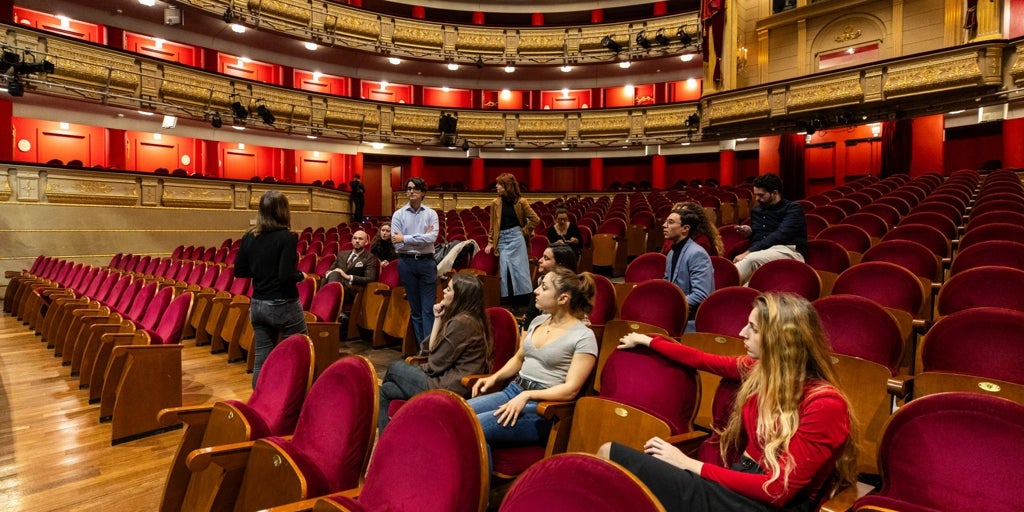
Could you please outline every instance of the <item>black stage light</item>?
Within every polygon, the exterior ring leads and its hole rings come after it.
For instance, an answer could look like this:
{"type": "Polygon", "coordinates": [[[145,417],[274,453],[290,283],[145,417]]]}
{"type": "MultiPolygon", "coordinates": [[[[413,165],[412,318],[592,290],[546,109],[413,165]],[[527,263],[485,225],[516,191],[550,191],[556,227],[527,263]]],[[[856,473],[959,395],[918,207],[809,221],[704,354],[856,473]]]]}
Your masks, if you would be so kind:
{"type": "Polygon", "coordinates": [[[619,54],[622,50],[622,46],[617,42],[613,39],[611,35],[607,35],[602,38],[601,43],[602,46],[616,54],[619,54]]]}
{"type": "Polygon", "coordinates": [[[261,119],[263,123],[271,126],[275,123],[276,119],[269,109],[265,105],[261,104],[257,106],[257,113],[261,119]]]}
{"type": "Polygon", "coordinates": [[[693,39],[691,34],[687,31],[685,26],[683,26],[678,29],[677,34],[683,46],[688,46],[693,43],[693,39]]]}
{"type": "Polygon", "coordinates": [[[484,67],[484,63],[482,57],[483,56],[478,56],[477,60],[475,61],[475,65],[478,69],[482,69],[484,67]]]}
{"type": "Polygon", "coordinates": [[[233,117],[240,120],[248,118],[250,112],[241,102],[237,101],[231,104],[231,108],[233,117]]]}
{"type": "Polygon", "coordinates": [[[659,29],[655,37],[655,42],[661,46],[666,46],[670,44],[670,40],[664,33],[664,29],[659,29]]]}
{"type": "Polygon", "coordinates": [[[24,96],[24,85],[19,76],[15,75],[9,80],[7,85],[8,93],[13,97],[20,97],[24,96]]]}
{"type": "Polygon", "coordinates": [[[470,148],[470,144],[468,140],[464,139],[461,146],[461,149],[468,152],[470,148]]]}
{"type": "Polygon", "coordinates": [[[225,22],[229,24],[233,22],[234,18],[234,13],[233,9],[230,5],[229,7],[227,7],[222,17],[225,22]]]}
{"type": "Polygon", "coordinates": [[[223,124],[222,120],[219,114],[220,113],[214,112],[211,118],[211,123],[212,127],[217,128],[221,128],[223,124]]]}
{"type": "Polygon", "coordinates": [[[645,34],[645,30],[642,30],[636,35],[635,40],[636,44],[637,44],[646,50],[649,50],[651,47],[651,42],[647,38],[645,34]]]}
{"type": "Polygon", "coordinates": [[[684,126],[692,128],[698,127],[700,123],[700,117],[698,113],[693,113],[688,116],[684,122],[684,126]]]}

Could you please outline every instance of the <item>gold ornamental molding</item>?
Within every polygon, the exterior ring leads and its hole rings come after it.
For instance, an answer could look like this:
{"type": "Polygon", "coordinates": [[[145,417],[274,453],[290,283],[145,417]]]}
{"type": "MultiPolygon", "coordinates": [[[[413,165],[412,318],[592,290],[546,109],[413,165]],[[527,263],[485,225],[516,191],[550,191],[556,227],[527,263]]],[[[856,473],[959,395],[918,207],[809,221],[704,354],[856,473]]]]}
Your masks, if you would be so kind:
{"type": "Polygon", "coordinates": [[[46,178],[45,195],[47,202],[54,203],[104,205],[132,206],[137,204],[139,199],[139,191],[136,177],[120,178],[108,175],[100,176],[70,172],[63,172],[59,174],[49,173],[46,178]]]}
{"type": "Polygon", "coordinates": [[[7,201],[12,195],[12,189],[9,181],[10,177],[7,169],[0,169],[0,201],[7,201]]]}
{"type": "Polygon", "coordinates": [[[1019,42],[1014,49],[1014,59],[1010,71],[1010,75],[1012,76],[1014,84],[1018,86],[1024,85],[1024,42],[1019,42]]]}
{"type": "Polygon", "coordinates": [[[740,120],[766,117],[770,114],[769,90],[766,88],[752,93],[748,92],[742,95],[714,97],[707,100],[702,122],[709,125],[740,120]]]}
{"type": "Polygon", "coordinates": [[[334,213],[339,214],[351,212],[351,207],[348,195],[343,195],[337,192],[330,191],[326,189],[314,189],[311,192],[311,209],[315,212],[334,213]]]}
{"type": "Polygon", "coordinates": [[[834,107],[841,105],[861,102],[864,97],[859,73],[826,80],[821,80],[810,83],[802,83],[790,85],[787,101],[787,111],[792,112],[806,111],[824,106],[834,107]]]}
{"type": "Polygon", "coordinates": [[[258,210],[260,200],[263,194],[270,190],[276,190],[284,194],[287,199],[289,204],[289,208],[292,212],[303,211],[311,211],[310,191],[304,187],[301,188],[287,185],[269,186],[262,185],[252,187],[250,196],[249,209],[258,210]]]}
{"type": "Polygon", "coordinates": [[[221,184],[177,182],[178,181],[164,180],[161,202],[163,206],[176,207],[210,208],[215,209],[230,209],[233,205],[233,194],[232,185],[228,183],[221,184]]]}
{"type": "Polygon", "coordinates": [[[986,51],[975,49],[960,52],[935,55],[931,58],[900,64],[889,65],[884,85],[884,93],[887,99],[925,92],[930,93],[973,86],[986,85],[983,68],[989,68],[994,64],[986,51]]]}

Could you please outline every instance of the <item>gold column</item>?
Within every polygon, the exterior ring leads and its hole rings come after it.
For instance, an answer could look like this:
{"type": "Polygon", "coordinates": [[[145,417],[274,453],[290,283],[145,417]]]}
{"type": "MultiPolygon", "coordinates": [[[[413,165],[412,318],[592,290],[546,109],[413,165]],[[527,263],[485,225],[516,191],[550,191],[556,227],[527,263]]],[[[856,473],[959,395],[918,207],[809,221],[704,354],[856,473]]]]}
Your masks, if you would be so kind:
{"type": "Polygon", "coordinates": [[[998,0],[979,0],[977,6],[977,16],[978,24],[976,34],[974,41],[998,39],[1002,38],[1001,25],[1002,1],[998,0]]]}
{"type": "Polygon", "coordinates": [[[892,17],[893,21],[892,40],[892,54],[886,57],[895,57],[904,55],[903,46],[904,16],[904,4],[902,0],[893,0],[892,5],[892,17]]]}
{"type": "Polygon", "coordinates": [[[802,18],[797,21],[797,56],[804,56],[797,59],[797,76],[803,76],[809,74],[812,68],[816,68],[813,63],[815,56],[809,54],[807,36],[808,38],[807,23],[806,18],[802,18]]]}
{"type": "Polygon", "coordinates": [[[766,83],[767,79],[767,74],[769,59],[769,32],[766,28],[757,32],[757,52],[756,56],[757,60],[757,85],[766,83]]]}
{"type": "Polygon", "coordinates": [[[964,0],[946,0],[944,10],[944,33],[943,46],[946,47],[956,46],[962,44],[964,40],[964,0]]]}

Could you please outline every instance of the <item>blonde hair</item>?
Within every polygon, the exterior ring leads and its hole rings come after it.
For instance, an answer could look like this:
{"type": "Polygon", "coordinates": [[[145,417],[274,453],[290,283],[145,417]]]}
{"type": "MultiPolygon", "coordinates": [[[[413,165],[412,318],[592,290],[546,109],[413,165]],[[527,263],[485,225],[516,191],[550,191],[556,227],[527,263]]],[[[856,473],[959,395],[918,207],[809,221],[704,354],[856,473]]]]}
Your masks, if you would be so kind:
{"type": "Polygon", "coordinates": [[[856,423],[847,399],[838,388],[838,379],[831,365],[831,350],[816,312],[809,302],[795,295],[766,293],[757,297],[754,302],[761,343],[761,357],[745,377],[736,397],[728,424],[721,433],[721,454],[724,461],[741,449],[742,411],[745,403],[756,395],[758,403],[756,431],[746,433],[753,440],[753,436],[764,445],[763,468],[769,476],[763,487],[766,493],[769,485],[781,478],[784,489],[788,489],[792,464],[787,465],[783,473],[780,460],[792,460],[789,445],[799,426],[799,407],[804,397],[807,380],[814,379],[822,382],[808,390],[809,395],[826,392],[837,393],[846,402],[850,434],[836,461],[836,472],[840,483],[851,484],[857,480],[857,441],[856,423]]]}

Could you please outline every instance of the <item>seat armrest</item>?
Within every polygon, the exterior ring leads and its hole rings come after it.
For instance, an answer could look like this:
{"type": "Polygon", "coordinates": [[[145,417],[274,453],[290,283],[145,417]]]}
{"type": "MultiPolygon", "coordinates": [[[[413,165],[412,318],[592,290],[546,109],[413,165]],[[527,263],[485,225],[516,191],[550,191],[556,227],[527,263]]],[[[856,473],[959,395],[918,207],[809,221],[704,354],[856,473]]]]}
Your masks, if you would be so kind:
{"type": "MultiPolygon", "coordinates": [[[[471,390],[478,380],[489,376],[492,374],[472,374],[463,376],[460,382],[464,388],[471,390]]],[[[498,391],[504,388],[504,382],[499,386],[495,386],[495,388],[488,391],[484,394],[498,391]]]]}
{"type": "Polygon", "coordinates": [[[208,417],[213,409],[213,405],[205,404],[207,405],[187,406],[168,408],[162,409],[158,414],[158,422],[163,426],[170,426],[182,422],[192,425],[206,423],[208,417]]]}
{"type": "Polygon", "coordinates": [[[872,490],[872,487],[866,484],[857,483],[857,484],[842,489],[833,496],[822,503],[819,508],[819,512],[844,512],[850,510],[853,506],[857,499],[865,495],[872,490]]]}
{"type": "Polygon", "coordinates": [[[244,468],[247,462],[255,441],[236,443],[196,449],[188,455],[186,464],[191,471],[196,472],[202,471],[209,467],[211,463],[221,467],[226,471],[230,471],[244,468]]]}
{"type": "Polygon", "coordinates": [[[887,384],[887,389],[890,394],[896,397],[903,399],[911,395],[913,386],[913,377],[905,375],[897,375],[888,379],[887,384]]]}
{"type": "Polygon", "coordinates": [[[691,431],[674,435],[666,439],[667,442],[683,451],[685,453],[690,455],[695,454],[698,447],[711,436],[708,433],[700,431],[691,431]]]}
{"type": "Polygon", "coordinates": [[[322,499],[332,496],[343,497],[354,499],[358,497],[361,491],[361,487],[338,492],[325,496],[316,497],[270,508],[266,512],[303,512],[313,510],[316,503],[322,499]]]}
{"type": "MultiPolygon", "coordinates": [[[[405,358],[405,363],[412,365],[417,365],[427,363],[429,357],[425,356],[420,356],[410,356],[405,358]]],[[[470,377],[471,376],[467,376],[463,379],[470,377]]]]}
{"type": "Polygon", "coordinates": [[[553,419],[557,418],[562,419],[572,416],[576,404],[575,399],[571,401],[543,401],[538,403],[537,410],[537,414],[547,419],[553,419]]]}

